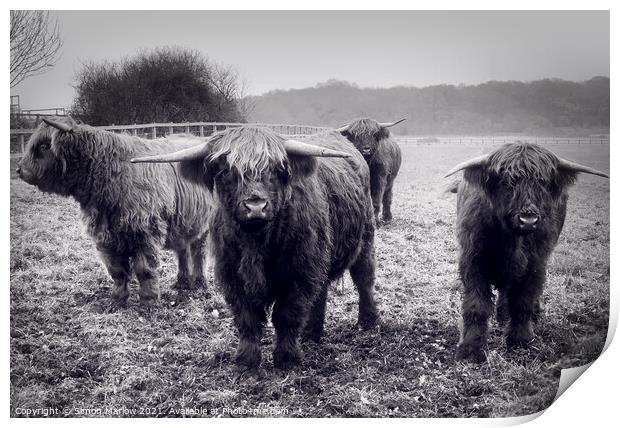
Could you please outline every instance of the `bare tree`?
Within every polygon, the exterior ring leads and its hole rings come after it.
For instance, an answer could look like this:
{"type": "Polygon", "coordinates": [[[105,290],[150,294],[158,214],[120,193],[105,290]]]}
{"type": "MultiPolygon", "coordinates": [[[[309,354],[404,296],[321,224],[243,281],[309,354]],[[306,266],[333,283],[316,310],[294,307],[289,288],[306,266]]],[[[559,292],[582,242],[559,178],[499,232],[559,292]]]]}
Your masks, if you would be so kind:
{"type": "Polygon", "coordinates": [[[227,104],[234,104],[238,113],[238,120],[243,121],[247,121],[254,107],[251,101],[246,95],[246,82],[241,80],[238,72],[230,66],[216,63],[210,63],[210,72],[207,76],[209,82],[222,97],[227,104]]]}
{"type": "Polygon", "coordinates": [[[10,86],[13,87],[28,77],[46,72],[54,65],[58,58],[58,54],[62,46],[57,21],[51,22],[48,11],[34,11],[10,10],[11,21],[10,26],[10,50],[11,54],[10,71],[11,79],[10,86]]]}

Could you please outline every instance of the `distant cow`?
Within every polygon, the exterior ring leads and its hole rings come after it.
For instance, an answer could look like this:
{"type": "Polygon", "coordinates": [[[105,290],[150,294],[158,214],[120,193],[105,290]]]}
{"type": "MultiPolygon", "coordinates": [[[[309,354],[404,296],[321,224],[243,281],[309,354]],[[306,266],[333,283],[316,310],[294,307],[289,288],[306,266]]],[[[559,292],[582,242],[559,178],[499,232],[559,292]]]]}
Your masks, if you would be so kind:
{"type": "Polygon", "coordinates": [[[211,212],[213,201],[209,193],[201,186],[181,179],[176,165],[168,164],[139,167],[128,162],[131,157],[168,151],[189,146],[164,140],[147,140],[131,136],[117,134],[77,123],[70,118],[57,118],[40,124],[30,139],[17,169],[20,178],[44,191],[74,198],[80,205],[84,222],[115,285],[112,295],[121,302],[127,301],[132,266],[140,283],[140,299],[146,303],[159,297],[160,292],[157,283],[157,248],[164,245],[174,250],[178,257],[178,273],[176,287],[181,288],[201,287],[206,283],[203,271],[205,244],[208,227],[204,219],[211,212]]]}
{"type": "Polygon", "coordinates": [[[389,123],[380,123],[372,119],[357,119],[342,127],[337,129],[345,137],[358,149],[368,164],[370,170],[371,190],[372,201],[377,225],[379,225],[379,214],[383,205],[382,218],[385,223],[391,222],[393,216],[391,211],[393,184],[401,165],[402,157],[400,147],[391,137],[388,128],[402,122],[405,118],[389,123]]]}
{"type": "Polygon", "coordinates": [[[376,324],[378,317],[372,292],[375,272],[374,247],[374,225],[370,200],[368,167],[359,153],[338,132],[322,133],[308,138],[309,144],[287,139],[267,129],[248,127],[226,130],[213,136],[202,146],[167,155],[151,156],[132,160],[138,162],[181,162],[180,168],[186,178],[204,185],[214,192],[218,202],[210,221],[215,263],[215,278],[234,314],[239,333],[236,361],[242,373],[255,374],[261,358],[260,343],[268,310],[273,303],[272,321],[276,331],[276,343],[273,356],[275,366],[285,370],[299,363],[301,356],[298,346],[298,338],[306,320],[305,336],[318,341],[322,335],[328,286],[348,269],[359,293],[359,310],[358,321],[361,327],[368,328],[376,324]]]}
{"type": "Polygon", "coordinates": [[[502,324],[509,320],[506,330],[506,343],[509,348],[525,346],[533,339],[532,320],[536,315],[546,276],[547,261],[558,239],[564,223],[568,197],[567,190],[581,172],[607,177],[604,173],[558,157],[548,150],[536,144],[520,143],[504,145],[493,152],[456,165],[446,176],[464,169],[464,176],[457,190],[457,236],[460,247],[459,272],[464,286],[462,335],[457,350],[457,358],[479,362],[485,359],[483,349],[486,345],[487,321],[493,310],[491,285],[498,289],[497,319],[502,324]]]}

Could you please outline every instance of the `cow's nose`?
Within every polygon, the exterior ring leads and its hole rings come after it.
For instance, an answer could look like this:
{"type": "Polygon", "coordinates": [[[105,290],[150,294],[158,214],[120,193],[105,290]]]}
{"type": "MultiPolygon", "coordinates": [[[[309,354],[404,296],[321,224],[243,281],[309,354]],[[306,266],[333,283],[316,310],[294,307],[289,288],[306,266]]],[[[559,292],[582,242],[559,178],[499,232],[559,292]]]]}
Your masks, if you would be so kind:
{"type": "Polygon", "coordinates": [[[248,218],[260,217],[264,217],[264,211],[267,206],[268,201],[264,199],[259,199],[253,198],[255,199],[250,199],[243,201],[243,206],[247,209],[248,213],[248,218]]]}
{"type": "Polygon", "coordinates": [[[539,214],[529,213],[519,214],[518,218],[520,225],[527,227],[531,227],[535,225],[539,222],[540,218],[539,214]]]}

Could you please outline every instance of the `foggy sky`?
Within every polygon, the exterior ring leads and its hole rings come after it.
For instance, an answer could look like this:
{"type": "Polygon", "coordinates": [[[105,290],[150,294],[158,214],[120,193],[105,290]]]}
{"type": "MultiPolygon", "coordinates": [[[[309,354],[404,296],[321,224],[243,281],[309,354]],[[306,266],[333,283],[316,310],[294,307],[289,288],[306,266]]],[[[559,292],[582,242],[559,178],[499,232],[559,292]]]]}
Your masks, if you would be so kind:
{"type": "Polygon", "coordinates": [[[53,70],[45,74],[29,78],[11,90],[11,94],[20,94],[22,108],[69,107],[74,95],[73,78],[85,61],[117,61],[140,50],[161,46],[180,46],[198,50],[214,61],[233,66],[245,81],[248,94],[260,94],[270,90],[308,87],[332,78],[353,82],[363,87],[387,87],[399,85],[424,86],[436,84],[474,84],[492,80],[533,80],[550,77],[572,80],[585,80],[598,75],[609,76],[609,58],[610,42],[609,13],[605,11],[374,11],[365,12],[345,11],[280,12],[264,11],[233,12],[229,11],[157,11],[86,11],[82,12],[55,12],[63,39],[62,56],[53,70]]]}

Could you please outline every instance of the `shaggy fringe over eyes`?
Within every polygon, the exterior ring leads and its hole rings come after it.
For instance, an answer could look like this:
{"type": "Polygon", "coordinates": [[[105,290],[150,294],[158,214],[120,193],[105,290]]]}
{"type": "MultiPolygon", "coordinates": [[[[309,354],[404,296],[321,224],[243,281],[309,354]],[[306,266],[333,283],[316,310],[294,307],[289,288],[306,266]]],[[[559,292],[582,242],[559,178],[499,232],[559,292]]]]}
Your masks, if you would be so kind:
{"type": "Polygon", "coordinates": [[[557,173],[557,166],[559,162],[558,157],[545,148],[535,145],[527,143],[517,142],[518,143],[508,144],[503,146],[489,156],[488,164],[488,169],[501,176],[508,184],[513,184],[523,179],[533,179],[548,183],[552,181],[557,173]]]}
{"type": "Polygon", "coordinates": [[[353,120],[346,131],[356,139],[363,137],[371,137],[376,135],[381,139],[389,137],[389,132],[386,128],[381,127],[377,121],[369,118],[362,118],[353,120]]]}
{"type": "Polygon", "coordinates": [[[212,151],[208,160],[214,160],[225,155],[228,165],[236,170],[241,176],[254,180],[260,179],[262,173],[275,166],[285,168],[287,156],[284,146],[284,138],[269,129],[257,127],[242,127],[229,129],[217,134],[211,139],[212,151]]]}

